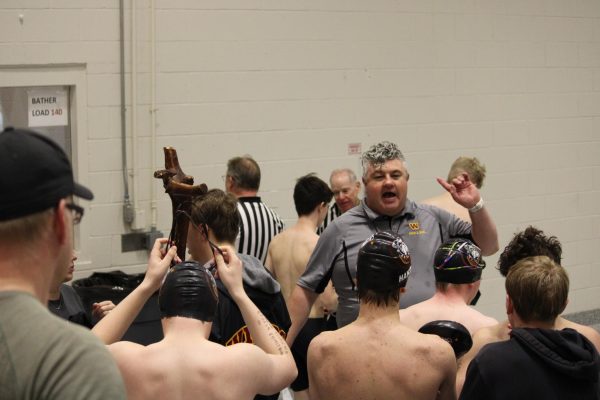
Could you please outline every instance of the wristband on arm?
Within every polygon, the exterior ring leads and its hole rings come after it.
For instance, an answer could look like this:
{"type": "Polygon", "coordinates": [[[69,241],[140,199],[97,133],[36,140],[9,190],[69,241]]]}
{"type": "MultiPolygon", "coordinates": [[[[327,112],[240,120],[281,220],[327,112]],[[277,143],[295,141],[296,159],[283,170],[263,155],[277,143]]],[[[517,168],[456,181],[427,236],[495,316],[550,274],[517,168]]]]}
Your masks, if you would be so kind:
{"type": "Polygon", "coordinates": [[[472,207],[468,209],[469,213],[475,213],[479,211],[483,208],[484,204],[483,198],[481,197],[480,196],[480,200],[472,207]]]}

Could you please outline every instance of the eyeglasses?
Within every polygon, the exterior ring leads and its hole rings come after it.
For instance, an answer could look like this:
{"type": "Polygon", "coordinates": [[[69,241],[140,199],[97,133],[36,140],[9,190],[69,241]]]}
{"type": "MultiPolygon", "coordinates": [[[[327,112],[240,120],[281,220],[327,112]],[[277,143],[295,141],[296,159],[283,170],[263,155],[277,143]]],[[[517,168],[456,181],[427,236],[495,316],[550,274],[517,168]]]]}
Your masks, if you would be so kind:
{"type": "Polygon", "coordinates": [[[84,214],[84,208],[72,203],[66,203],[65,206],[68,209],[73,212],[73,224],[79,224],[84,214]]]}

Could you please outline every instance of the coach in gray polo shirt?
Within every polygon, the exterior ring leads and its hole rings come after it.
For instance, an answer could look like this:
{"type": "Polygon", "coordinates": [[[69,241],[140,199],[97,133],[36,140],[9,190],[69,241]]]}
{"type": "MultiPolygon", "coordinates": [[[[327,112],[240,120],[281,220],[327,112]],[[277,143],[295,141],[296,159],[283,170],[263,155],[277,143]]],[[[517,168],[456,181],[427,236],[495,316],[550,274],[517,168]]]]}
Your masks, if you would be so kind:
{"type": "Polygon", "coordinates": [[[412,261],[411,277],[401,300],[402,309],[429,298],[435,293],[435,280],[432,267],[434,252],[442,242],[452,237],[471,237],[481,249],[484,255],[491,255],[499,249],[496,227],[484,205],[478,189],[471,183],[466,173],[448,182],[438,178],[438,182],[451,194],[456,202],[469,210],[472,221],[472,225],[437,207],[419,204],[407,199],[408,180],[409,176],[403,155],[396,144],[385,141],[373,146],[362,155],[365,196],[364,201],[338,218],[322,233],[305,271],[293,292],[288,305],[293,324],[288,334],[288,343],[292,343],[305,322],[312,304],[331,278],[338,295],[337,321],[339,328],[357,319],[359,305],[356,289],[356,260],[359,247],[373,233],[386,230],[398,233],[409,248],[412,261]]]}

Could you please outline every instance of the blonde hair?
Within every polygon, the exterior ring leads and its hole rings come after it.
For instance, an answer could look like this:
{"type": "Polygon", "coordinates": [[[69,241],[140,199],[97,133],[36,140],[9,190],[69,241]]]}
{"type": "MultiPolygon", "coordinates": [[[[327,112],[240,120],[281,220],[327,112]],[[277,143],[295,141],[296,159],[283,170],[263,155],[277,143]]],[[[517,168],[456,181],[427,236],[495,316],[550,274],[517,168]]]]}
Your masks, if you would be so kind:
{"type": "Polygon", "coordinates": [[[486,175],[486,169],[485,165],[481,164],[477,158],[473,157],[466,157],[462,156],[457,158],[451,166],[448,175],[447,181],[450,181],[455,178],[462,173],[466,172],[469,176],[470,180],[474,183],[476,187],[480,189],[483,185],[484,180],[486,175]]]}
{"type": "Polygon", "coordinates": [[[22,245],[35,242],[40,239],[50,226],[49,222],[54,212],[54,208],[49,209],[23,217],[0,222],[0,240],[3,244],[22,245]]]}

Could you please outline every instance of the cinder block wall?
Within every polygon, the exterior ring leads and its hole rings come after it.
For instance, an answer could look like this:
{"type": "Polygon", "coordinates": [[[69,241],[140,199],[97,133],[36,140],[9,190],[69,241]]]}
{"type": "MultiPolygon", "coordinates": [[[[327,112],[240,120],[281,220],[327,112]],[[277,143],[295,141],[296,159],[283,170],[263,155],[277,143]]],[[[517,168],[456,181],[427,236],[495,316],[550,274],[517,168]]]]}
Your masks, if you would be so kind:
{"type": "MultiPolygon", "coordinates": [[[[515,232],[532,223],[558,237],[564,245],[564,264],[571,276],[570,312],[600,307],[600,263],[595,255],[600,243],[600,3],[596,0],[492,0],[254,1],[141,0],[136,2],[137,77],[137,144],[131,141],[131,3],[126,1],[127,151],[130,161],[135,151],[136,187],[139,227],[150,229],[152,196],[156,195],[156,227],[167,234],[170,227],[170,203],[152,172],[162,168],[162,146],[175,146],[184,170],[209,186],[220,188],[227,158],[249,152],[263,168],[262,196],[291,224],[295,221],[291,192],[296,177],[312,171],[326,179],[332,168],[350,166],[360,173],[358,156],[349,154],[349,144],[360,144],[363,149],[382,139],[399,142],[408,160],[410,172],[409,197],[418,201],[441,191],[433,178],[445,175],[451,162],[459,155],[478,156],[487,166],[489,174],[482,192],[498,226],[502,248],[515,232]],[[156,148],[151,147],[151,82],[155,82],[156,148]],[[151,39],[151,6],[155,12],[155,44],[151,39]],[[151,76],[152,47],[155,51],[155,76],[151,76]]],[[[123,223],[119,79],[119,1],[41,1],[5,0],[0,3],[0,79],[19,72],[37,82],[42,72],[80,65],[86,78],[76,89],[84,109],[76,111],[80,124],[74,137],[79,178],[91,186],[98,197],[90,204],[77,239],[82,253],[77,277],[87,276],[92,270],[142,271],[146,251],[121,253],[121,235],[132,231],[123,223]]],[[[504,282],[495,269],[497,256],[489,257],[479,309],[498,318],[504,318],[504,282]]]]}

